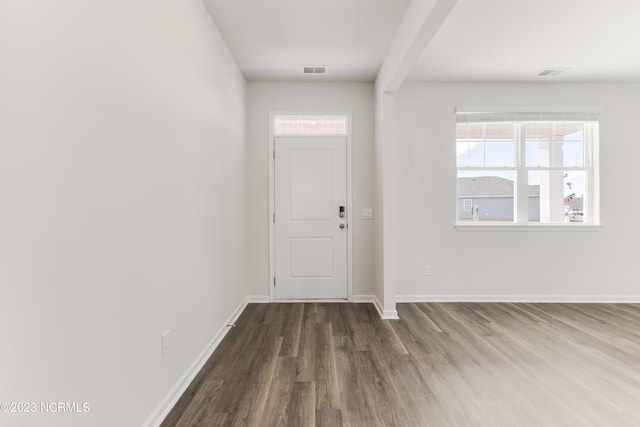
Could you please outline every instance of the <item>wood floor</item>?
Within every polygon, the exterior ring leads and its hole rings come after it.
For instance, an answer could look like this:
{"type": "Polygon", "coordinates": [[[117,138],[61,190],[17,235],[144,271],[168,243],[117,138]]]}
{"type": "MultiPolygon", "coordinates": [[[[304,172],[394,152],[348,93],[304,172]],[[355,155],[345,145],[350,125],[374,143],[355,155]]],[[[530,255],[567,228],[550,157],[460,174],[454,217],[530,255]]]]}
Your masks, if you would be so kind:
{"type": "Polygon", "coordinates": [[[250,304],[161,426],[475,426],[640,426],[640,304],[560,304],[438,303],[398,304],[400,320],[382,321],[371,304],[308,303],[304,304],[250,304]]]}

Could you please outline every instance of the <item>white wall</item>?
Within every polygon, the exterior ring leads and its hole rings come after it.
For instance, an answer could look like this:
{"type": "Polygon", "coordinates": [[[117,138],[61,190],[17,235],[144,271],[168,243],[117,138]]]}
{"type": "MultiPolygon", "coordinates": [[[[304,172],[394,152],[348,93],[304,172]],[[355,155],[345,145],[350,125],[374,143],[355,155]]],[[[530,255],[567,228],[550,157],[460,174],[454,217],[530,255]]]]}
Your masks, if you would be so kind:
{"type": "Polygon", "coordinates": [[[397,95],[397,112],[399,135],[397,148],[402,157],[404,175],[397,189],[406,216],[397,239],[402,248],[398,295],[453,295],[462,296],[513,295],[640,296],[631,268],[637,261],[636,239],[640,234],[640,199],[634,195],[638,179],[637,162],[640,157],[640,145],[637,140],[637,115],[640,110],[640,84],[405,84],[397,95]],[[456,172],[455,167],[455,109],[457,105],[474,106],[555,106],[602,107],[600,142],[602,232],[464,232],[454,230],[456,172]],[[422,276],[422,264],[432,264],[432,276],[422,276]]]}
{"type": "Polygon", "coordinates": [[[375,199],[376,207],[378,214],[375,221],[374,238],[374,289],[378,308],[383,319],[397,319],[396,301],[397,289],[396,279],[401,275],[397,270],[399,266],[398,259],[401,251],[397,245],[396,236],[406,213],[400,205],[400,200],[396,188],[400,186],[399,178],[403,166],[399,162],[400,154],[396,148],[396,140],[397,136],[396,125],[395,93],[382,91],[376,82],[375,109],[375,199]]]}
{"type": "Polygon", "coordinates": [[[269,156],[269,111],[352,111],[353,203],[353,271],[354,295],[369,295],[373,293],[373,221],[361,219],[362,208],[374,208],[373,140],[374,136],[373,111],[373,85],[368,83],[285,83],[251,82],[247,85],[248,112],[249,194],[248,207],[249,263],[252,267],[248,274],[248,281],[251,287],[250,293],[254,295],[269,295],[269,251],[268,228],[269,214],[268,210],[269,192],[268,178],[269,156]]]}
{"type": "Polygon", "coordinates": [[[89,402],[89,414],[0,414],[0,424],[16,426],[140,426],[146,421],[248,293],[245,287],[245,80],[200,0],[168,1],[116,0],[97,2],[33,0],[0,3],[0,219],[0,402],[89,402]],[[173,330],[170,354],[161,359],[161,334],[168,329],[173,330]]]}
{"type": "Polygon", "coordinates": [[[385,194],[383,190],[384,186],[384,152],[385,146],[383,120],[385,118],[389,119],[389,114],[385,115],[385,94],[378,90],[375,94],[375,127],[374,150],[374,206],[376,214],[374,218],[374,222],[373,259],[374,263],[373,292],[384,310],[385,273],[384,220],[384,198],[385,194]]]}

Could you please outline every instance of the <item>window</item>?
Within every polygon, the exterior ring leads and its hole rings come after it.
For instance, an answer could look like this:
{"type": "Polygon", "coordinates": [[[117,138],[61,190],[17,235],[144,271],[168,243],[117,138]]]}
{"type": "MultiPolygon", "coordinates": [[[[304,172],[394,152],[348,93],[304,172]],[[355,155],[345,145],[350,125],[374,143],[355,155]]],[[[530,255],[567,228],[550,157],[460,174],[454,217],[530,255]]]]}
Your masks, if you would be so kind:
{"type": "Polygon", "coordinates": [[[457,201],[457,224],[516,224],[520,225],[561,224],[573,226],[598,224],[597,175],[598,114],[585,112],[492,112],[458,111],[456,127],[457,201]]]}
{"type": "Polygon", "coordinates": [[[346,116],[274,116],[274,135],[347,135],[347,120],[346,116]]]}

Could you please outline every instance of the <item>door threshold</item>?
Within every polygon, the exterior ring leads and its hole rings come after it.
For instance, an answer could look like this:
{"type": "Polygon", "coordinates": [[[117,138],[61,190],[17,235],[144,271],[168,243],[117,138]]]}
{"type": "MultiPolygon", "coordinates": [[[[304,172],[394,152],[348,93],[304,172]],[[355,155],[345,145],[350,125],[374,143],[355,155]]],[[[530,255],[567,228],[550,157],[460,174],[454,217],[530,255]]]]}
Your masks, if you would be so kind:
{"type": "Polygon", "coordinates": [[[272,302],[283,303],[338,303],[342,303],[349,302],[348,298],[338,298],[334,299],[322,298],[310,298],[308,299],[276,299],[272,302]]]}

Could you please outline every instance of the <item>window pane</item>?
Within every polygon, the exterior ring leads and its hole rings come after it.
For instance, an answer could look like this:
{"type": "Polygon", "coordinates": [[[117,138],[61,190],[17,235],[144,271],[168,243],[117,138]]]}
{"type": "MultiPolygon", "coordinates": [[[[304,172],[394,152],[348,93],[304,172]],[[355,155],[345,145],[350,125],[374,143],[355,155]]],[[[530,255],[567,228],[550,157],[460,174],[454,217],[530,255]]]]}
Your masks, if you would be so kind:
{"type": "Polygon", "coordinates": [[[457,221],[462,222],[513,222],[515,209],[514,193],[515,185],[515,171],[481,170],[483,171],[458,171],[457,186],[457,221]]]}
{"type": "Polygon", "coordinates": [[[515,141],[507,142],[485,141],[485,166],[494,167],[511,167],[515,166],[515,141]]]}
{"type": "Polygon", "coordinates": [[[484,166],[484,124],[469,123],[458,123],[456,127],[456,143],[457,167],[484,166]]]}
{"type": "Polygon", "coordinates": [[[274,133],[282,135],[295,134],[299,133],[299,119],[280,118],[276,118],[275,120],[274,133]]]}
{"type": "Polygon", "coordinates": [[[457,152],[457,167],[511,167],[515,166],[515,127],[513,123],[459,123],[456,128],[457,132],[456,148],[457,152]]]}
{"type": "Polygon", "coordinates": [[[484,137],[484,124],[480,123],[458,123],[456,127],[456,138],[458,141],[463,140],[482,140],[484,137]]]}
{"type": "Polygon", "coordinates": [[[483,142],[473,141],[457,141],[457,167],[464,167],[475,166],[479,167],[484,166],[484,146],[483,142]]]}
{"type": "Polygon", "coordinates": [[[320,117],[298,116],[278,116],[274,118],[274,135],[347,135],[347,117],[320,117]]]}
{"type": "Polygon", "coordinates": [[[327,135],[331,134],[340,135],[346,135],[346,118],[330,118],[323,120],[323,134],[327,135]]]}
{"type": "Polygon", "coordinates": [[[313,135],[322,134],[322,121],[318,119],[300,119],[300,134],[305,134],[309,135],[309,134],[313,135]]]}
{"type": "Polygon", "coordinates": [[[565,142],[562,147],[563,153],[563,166],[571,166],[580,167],[584,166],[584,144],[581,142],[565,142]]]}
{"type": "Polygon", "coordinates": [[[529,192],[528,197],[530,222],[553,223],[560,223],[583,222],[584,212],[586,171],[529,171],[528,176],[529,192]]]}
{"type": "Polygon", "coordinates": [[[559,122],[561,123],[546,122],[540,123],[527,123],[524,125],[525,131],[525,146],[526,166],[531,167],[584,166],[584,123],[559,122]]]}
{"type": "Polygon", "coordinates": [[[485,140],[493,140],[509,142],[513,142],[515,134],[515,128],[514,123],[487,123],[485,131],[485,140]]]}

